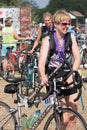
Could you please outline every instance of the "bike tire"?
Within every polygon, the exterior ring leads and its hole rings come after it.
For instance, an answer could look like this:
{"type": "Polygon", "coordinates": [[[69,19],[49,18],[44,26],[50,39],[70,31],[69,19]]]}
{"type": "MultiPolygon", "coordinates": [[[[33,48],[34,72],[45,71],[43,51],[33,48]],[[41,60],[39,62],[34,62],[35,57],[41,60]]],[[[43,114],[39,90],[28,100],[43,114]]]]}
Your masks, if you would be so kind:
{"type": "MultiPolygon", "coordinates": [[[[78,121],[76,122],[76,127],[75,130],[87,130],[87,126],[86,126],[86,123],[83,117],[79,113],[69,108],[62,108],[60,111],[61,111],[61,116],[60,116],[60,114],[58,113],[58,117],[59,117],[58,119],[61,117],[62,117],[60,123],[63,124],[61,125],[61,130],[66,130],[63,120],[63,117],[62,114],[67,112],[69,114],[69,113],[72,114],[72,119],[74,117],[76,118],[76,121],[78,121]],[[59,116],[60,116],[60,117],[59,116]]],[[[59,129],[56,129],[56,121],[55,121],[55,114],[54,113],[50,115],[50,116],[47,121],[45,125],[44,130],[60,130],[60,128],[59,129]]],[[[72,127],[74,127],[72,126],[72,127]]],[[[57,124],[58,125],[58,124],[57,124]]]]}
{"type": "Polygon", "coordinates": [[[16,130],[17,121],[14,113],[11,112],[11,108],[5,103],[1,101],[0,102],[0,130],[16,130]]]}

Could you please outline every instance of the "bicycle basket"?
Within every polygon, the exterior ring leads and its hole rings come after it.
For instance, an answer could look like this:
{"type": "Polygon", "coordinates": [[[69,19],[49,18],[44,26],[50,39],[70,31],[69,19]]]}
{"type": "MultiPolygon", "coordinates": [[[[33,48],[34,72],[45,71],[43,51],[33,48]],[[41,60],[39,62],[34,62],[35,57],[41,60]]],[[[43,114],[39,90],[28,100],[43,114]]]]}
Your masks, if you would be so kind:
{"type": "Polygon", "coordinates": [[[9,94],[13,94],[17,92],[18,86],[18,84],[7,84],[4,89],[4,92],[9,94]]]}

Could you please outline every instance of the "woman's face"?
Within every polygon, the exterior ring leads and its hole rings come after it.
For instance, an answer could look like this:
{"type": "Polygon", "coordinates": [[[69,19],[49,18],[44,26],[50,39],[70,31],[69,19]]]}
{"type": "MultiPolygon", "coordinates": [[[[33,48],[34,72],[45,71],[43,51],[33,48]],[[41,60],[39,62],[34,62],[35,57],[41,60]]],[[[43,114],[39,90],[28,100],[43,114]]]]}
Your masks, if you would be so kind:
{"type": "Polygon", "coordinates": [[[59,24],[54,24],[55,26],[56,31],[60,32],[62,34],[66,34],[71,23],[70,21],[62,21],[64,22],[60,22],[59,24]]]}
{"type": "Polygon", "coordinates": [[[50,17],[48,16],[47,15],[44,19],[44,22],[47,27],[51,27],[50,26],[52,23],[52,21],[50,17]]]}

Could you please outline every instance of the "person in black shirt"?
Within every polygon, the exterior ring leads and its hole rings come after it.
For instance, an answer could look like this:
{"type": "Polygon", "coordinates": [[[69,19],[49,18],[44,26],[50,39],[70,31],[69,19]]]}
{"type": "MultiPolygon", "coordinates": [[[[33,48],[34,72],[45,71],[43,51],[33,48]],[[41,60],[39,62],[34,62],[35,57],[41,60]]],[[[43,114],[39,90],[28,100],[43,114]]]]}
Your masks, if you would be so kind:
{"type": "Polygon", "coordinates": [[[33,52],[35,49],[39,44],[41,39],[45,34],[45,33],[49,33],[47,32],[54,30],[54,27],[52,21],[52,14],[48,12],[44,13],[43,16],[44,24],[40,25],[39,28],[37,39],[36,39],[32,48],[29,52],[29,53],[33,53],[33,52]]]}
{"type": "MultiPolygon", "coordinates": [[[[68,37],[66,37],[67,33],[68,33],[67,31],[71,23],[71,19],[68,13],[64,10],[60,10],[56,12],[55,13],[53,16],[53,22],[55,29],[55,31],[50,38],[50,36],[47,36],[43,39],[40,53],[38,66],[40,75],[41,77],[41,82],[42,86],[50,87],[49,85],[48,78],[47,76],[49,72],[47,71],[45,70],[51,70],[50,72],[52,72],[54,68],[57,68],[63,60],[61,55],[61,51],[65,56],[69,56],[71,54],[73,55],[74,61],[73,65],[72,66],[73,71],[77,71],[80,65],[80,54],[78,46],[76,40],[75,36],[71,33],[70,36],[72,45],[71,46],[71,51],[65,55],[68,48],[66,48],[66,46],[68,42],[66,42],[68,37]],[[54,42],[51,42],[52,41],[54,42]]],[[[70,107],[76,110],[77,110],[77,103],[73,100],[77,97],[77,93],[71,95],[70,96],[64,97],[61,101],[63,107],[70,107]]],[[[66,130],[75,130],[76,122],[75,118],[71,119],[72,117],[70,118],[71,115],[68,115],[66,112],[64,115],[64,121],[66,124],[66,130]]],[[[68,83],[71,83],[72,81],[72,74],[67,80],[68,83]]],[[[74,87],[73,85],[71,85],[67,87],[71,88],[69,87],[74,87]]],[[[59,76],[60,70],[58,74],[57,72],[57,76],[59,76]]],[[[63,72],[62,73],[63,75],[63,72]]]]}

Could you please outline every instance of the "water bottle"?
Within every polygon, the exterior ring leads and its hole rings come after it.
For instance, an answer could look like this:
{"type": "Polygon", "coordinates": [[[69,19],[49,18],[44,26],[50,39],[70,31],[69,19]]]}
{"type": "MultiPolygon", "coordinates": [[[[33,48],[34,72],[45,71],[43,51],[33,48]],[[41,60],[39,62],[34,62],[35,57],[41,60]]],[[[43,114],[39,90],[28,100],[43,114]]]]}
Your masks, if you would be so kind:
{"type": "Polygon", "coordinates": [[[28,129],[30,129],[38,119],[41,113],[41,111],[40,110],[36,110],[34,114],[30,116],[30,117],[27,122],[28,129]]]}
{"type": "Polygon", "coordinates": [[[22,126],[22,130],[27,130],[28,126],[27,128],[27,117],[24,113],[22,116],[21,122],[22,126]]]}

